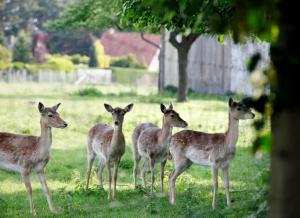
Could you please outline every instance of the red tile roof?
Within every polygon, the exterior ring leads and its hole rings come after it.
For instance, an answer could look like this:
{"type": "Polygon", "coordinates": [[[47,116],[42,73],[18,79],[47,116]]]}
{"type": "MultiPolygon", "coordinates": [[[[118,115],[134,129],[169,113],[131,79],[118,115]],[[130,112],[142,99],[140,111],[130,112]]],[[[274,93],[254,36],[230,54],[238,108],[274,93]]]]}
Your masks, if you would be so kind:
{"type": "MultiPolygon", "coordinates": [[[[119,32],[108,30],[102,34],[101,39],[100,37],[101,42],[104,47],[105,54],[115,57],[124,56],[124,55],[133,54],[135,55],[138,61],[144,60],[148,67],[151,62],[154,56],[157,51],[157,48],[141,39],[140,33],[128,32],[119,32]]],[[[159,45],[160,43],[160,36],[153,34],[145,34],[145,38],[159,45]]]]}

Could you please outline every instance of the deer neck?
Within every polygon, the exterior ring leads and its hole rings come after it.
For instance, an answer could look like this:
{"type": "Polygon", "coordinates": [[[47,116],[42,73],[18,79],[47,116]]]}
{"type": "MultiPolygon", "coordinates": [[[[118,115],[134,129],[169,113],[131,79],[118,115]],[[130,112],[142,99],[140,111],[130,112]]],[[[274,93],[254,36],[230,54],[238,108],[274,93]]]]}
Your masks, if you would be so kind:
{"type": "Polygon", "coordinates": [[[52,143],[52,136],[51,127],[50,127],[42,122],[41,123],[41,135],[40,135],[38,143],[40,152],[42,154],[46,154],[50,152],[50,148],[52,143]]]}
{"type": "Polygon", "coordinates": [[[239,124],[239,120],[235,118],[229,113],[229,118],[228,129],[226,133],[225,132],[226,138],[226,144],[229,148],[233,148],[235,149],[238,138],[239,124]]]}
{"type": "Polygon", "coordinates": [[[122,124],[118,125],[120,126],[114,126],[114,129],[112,138],[111,145],[117,147],[121,144],[122,144],[123,136],[122,128],[122,124]]]}
{"type": "Polygon", "coordinates": [[[163,143],[161,144],[166,144],[168,145],[171,138],[172,132],[172,127],[171,125],[167,123],[163,120],[163,123],[161,131],[159,133],[158,138],[158,142],[163,143]]]}

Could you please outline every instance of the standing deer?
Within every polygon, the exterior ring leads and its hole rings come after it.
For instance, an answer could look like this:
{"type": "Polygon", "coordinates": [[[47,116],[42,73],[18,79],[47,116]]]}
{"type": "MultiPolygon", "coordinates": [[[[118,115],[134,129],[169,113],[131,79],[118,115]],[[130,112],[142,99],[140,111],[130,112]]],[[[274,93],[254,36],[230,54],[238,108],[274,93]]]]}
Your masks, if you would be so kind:
{"type": "Polygon", "coordinates": [[[98,176],[100,188],[103,188],[102,177],[102,172],[105,165],[106,167],[109,184],[108,188],[109,190],[109,199],[114,199],[116,194],[116,184],[119,164],[122,156],[125,152],[125,139],[122,130],[124,115],[131,110],[134,104],[130,104],[123,109],[118,107],[114,108],[107,104],[104,104],[105,109],[112,114],[114,127],[103,124],[98,124],[91,128],[88,135],[88,142],[87,155],[88,161],[87,180],[86,189],[88,189],[90,176],[93,163],[97,154],[98,158],[99,156],[98,176]],[[111,171],[110,164],[112,161],[114,164],[113,187],[113,192],[111,195],[111,171]]]}
{"type": "Polygon", "coordinates": [[[187,169],[194,163],[199,165],[211,167],[211,169],[214,187],[212,206],[215,209],[217,205],[218,179],[218,169],[221,168],[223,172],[223,177],[226,194],[227,206],[230,207],[231,202],[229,188],[229,179],[228,172],[229,166],[235,155],[236,149],[236,145],[238,138],[238,132],[239,120],[252,119],[256,116],[241,102],[234,102],[231,97],[229,100],[229,119],[228,130],[224,133],[219,133],[211,134],[189,130],[185,130],[174,134],[171,140],[170,152],[174,161],[174,168],[170,175],[169,185],[170,197],[170,203],[175,205],[175,185],[176,179],[181,173],[187,169]]]}
{"type": "Polygon", "coordinates": [[[172,133],[172,127],[180,127],[184,128],[188,125],[173,108],[171,103],[168,109],[162,104],[160,105],[163,115],[163,121],[162,128],[160,128],[155,125],[151,123],[143,123],[138,125],[134,130],[132,136],[134,159],[134,172],[133,170],[134,185],[136,189],[136,180],[138,168],[138,164],[142,157],[144,158],[144,162],[141,173],[142,175],[143,185],[146,189],[146,182],[145,177],[148,166],[150,166],[151,174],[151,193],[153,193],[153,188],[155,177],[155,163],[161,163],[160,173],[161,183],[161,192],[163,192],[163,187],[164,169],[169,153],[169,145],[172,133]]]}
{"type": "Polygon", "coordinates": [[[67,123],[63,120],[62,120],[57,112],[60,103],[52,107],[45,107],[42,103],[38,103],[38,108],[41,115],[40,121],[41,129],[41,136],[22,135],[9,133],[0,133],[0,169],[17,172],[21,174],[27,191],[29,196],[30,208],[31,213],[34,215],[36,214],[32,198],[32,189],[30,179],[30,174],[32,171],[36,171],[48,203],[49,208],[52,213],[56,213],[57,212],[53,205],[52,201],[50,197],[44,173],[44,169],[50,158],[50,152],[52,141],[52,137],[51,128],[63,128],[67,127],[67,123]]]}

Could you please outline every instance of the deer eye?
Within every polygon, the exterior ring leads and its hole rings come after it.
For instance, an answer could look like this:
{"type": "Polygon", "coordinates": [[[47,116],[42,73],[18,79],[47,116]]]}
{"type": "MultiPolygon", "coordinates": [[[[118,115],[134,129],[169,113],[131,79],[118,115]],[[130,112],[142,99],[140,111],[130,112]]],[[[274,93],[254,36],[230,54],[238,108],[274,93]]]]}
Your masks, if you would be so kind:
{"type": "Polygon", "coordinates": [[[53,117],[53,115],[51,114],[49,114],[48,117],[53,117]]]}
{"type": "Polygon", "coordinates": [[[171,114],[171,117],[175,117],[175,115],[173,114],[171,114]]]}
{"type": "Polygon", "coordinates": [[[242,109],[239,107],[236,109],[239,111],[242,109]]]}

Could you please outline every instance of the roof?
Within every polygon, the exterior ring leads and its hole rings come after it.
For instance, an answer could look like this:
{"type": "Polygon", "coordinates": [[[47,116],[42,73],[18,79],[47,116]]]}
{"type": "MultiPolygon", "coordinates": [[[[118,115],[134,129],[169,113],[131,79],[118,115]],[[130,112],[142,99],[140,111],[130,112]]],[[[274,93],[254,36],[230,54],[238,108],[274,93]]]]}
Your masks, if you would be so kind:
{"type": "MultiPolygon", "coordinates": [[[[102,34],[100,39],[103,46],[105,54],[115,57],[118,57],[130,54],[134,54],[138,61],[145,61],[148,67],[149,66],[158,49],[152,45],[146,42],[141,38],[140,33],[130,32],[120,32],[109,30],[102,34]]],[[[148,39],[156,44],[160,45],[160,36],[153,34],[144,34],[145,38],[148,39]]]]}

